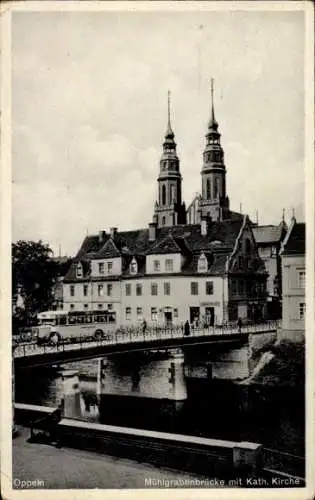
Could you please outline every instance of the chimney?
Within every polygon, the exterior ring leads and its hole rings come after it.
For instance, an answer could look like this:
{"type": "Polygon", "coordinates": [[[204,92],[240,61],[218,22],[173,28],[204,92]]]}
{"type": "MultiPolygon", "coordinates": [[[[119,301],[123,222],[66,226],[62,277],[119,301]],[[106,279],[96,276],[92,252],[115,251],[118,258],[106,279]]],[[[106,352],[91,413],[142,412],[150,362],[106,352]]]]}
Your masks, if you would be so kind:
{"type": "Polygon", "coordinates": [[[102,243],[104,241],[106,233],[106,231],[102,230],[100,231],[99,232],[99,237],[98,235],[99,243],[102,243]]]}
{"type": "Polygon", "coordinates": [[[117,227],[111,227],[110,230],[110,234],[111,238],[113,238],[114,239],[116,235],[117,231],[117,227]]]}
{"type": "Polygon", "coordinates": [[[149,242],[151,242],[155,241],[156,237],[156,232],[157,224],[156,222],[152,222],[148,224],[149,230],[149,242]]]}
{"type": "Polygon", "coordinates": [[[212,219],[208,216],[201,216],[201,234],[202,236],[206,236],[208,233],[209,224],[211,220],[212,219]]]}

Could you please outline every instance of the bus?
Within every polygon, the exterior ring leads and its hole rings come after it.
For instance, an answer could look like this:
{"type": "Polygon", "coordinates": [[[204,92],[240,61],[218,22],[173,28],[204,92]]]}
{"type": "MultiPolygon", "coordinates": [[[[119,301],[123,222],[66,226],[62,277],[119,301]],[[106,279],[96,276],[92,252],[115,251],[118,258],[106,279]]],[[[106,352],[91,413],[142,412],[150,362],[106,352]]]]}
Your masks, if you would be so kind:
{"type": "Polygon", "coordinates": [[[112,338],[112,333],[116,327],[116,313],[112,311],[72,311],[66,312],[62,310],[46,311],[37,315],[38,324],[37,329],[37,341],[39,344],[47,342],[56,343],[63,341],[75,341],[81,338],[100,340],[101,339],[106,339],[108,340],[112,338]]]}

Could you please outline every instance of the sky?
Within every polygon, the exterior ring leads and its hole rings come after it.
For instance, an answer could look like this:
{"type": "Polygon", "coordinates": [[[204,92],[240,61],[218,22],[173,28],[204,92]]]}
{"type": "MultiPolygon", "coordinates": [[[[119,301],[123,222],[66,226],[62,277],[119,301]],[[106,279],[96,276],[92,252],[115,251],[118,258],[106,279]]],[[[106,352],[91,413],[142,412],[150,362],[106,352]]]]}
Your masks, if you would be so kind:
{"type": "Polygon", "coordinates": [[[259,224],[278,224],[284,207],[288,223],[294,206],[297,220],[304,220],[304,21],[302,12],[218,12],[196,12],[14,12],[12,18],[12,165],[13,241],[24,239],[46,241],[56,253],[71,255],[76,253],[85,235],[115,227],[124,230],[146,227],[152,219],[162,145],[167,123],[167,91],[171,90],[171,117],[183,179],[183,197],[187,206],[201,187],[202,154],[210,111],[210,78],[215,80],[215,108],[227,170],[227,191],[232,209],[246,213],[255,221],[257,209],[259,224]]]}

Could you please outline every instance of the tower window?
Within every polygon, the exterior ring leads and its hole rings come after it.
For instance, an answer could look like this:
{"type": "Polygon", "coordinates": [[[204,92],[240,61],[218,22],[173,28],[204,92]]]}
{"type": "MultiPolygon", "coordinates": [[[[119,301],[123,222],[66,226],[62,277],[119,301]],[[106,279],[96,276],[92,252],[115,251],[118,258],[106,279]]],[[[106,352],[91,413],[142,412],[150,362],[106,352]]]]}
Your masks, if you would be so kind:
{"type": "Polygon", "coordinates": [[[170,192],[170,200],[172,204],[175,200],[175,186],[173,185],[171,185],[170,192]]]}
{"type": "Polygon", "coordinates": [[[162,205],[165,205],[166,203],[166,188],[164,184],[162,187],[162,205]]]}
{"type": "Polygon", "coordinates": [[[207,179],[206,184],[206,198],[209,199],[211,198],[210,189],[210,179],[207,179]]]}

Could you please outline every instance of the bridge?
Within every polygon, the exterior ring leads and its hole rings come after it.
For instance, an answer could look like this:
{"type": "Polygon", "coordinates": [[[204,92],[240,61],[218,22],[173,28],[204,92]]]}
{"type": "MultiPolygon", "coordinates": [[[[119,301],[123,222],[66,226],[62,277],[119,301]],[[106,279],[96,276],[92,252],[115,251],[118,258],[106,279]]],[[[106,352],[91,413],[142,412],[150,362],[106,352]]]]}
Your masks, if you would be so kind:
{"type": "Polygon", "coordinates": [[[234,325],[228,325],[223,327],[195,328],[191,329],[189,336],[185,335],[184,331],[181,327],[171,328],[149,328],[145,331],[136,328],[125,331],[116,330],[113,334],[102,339],[89,339],[85,337],[76,338],[69,341],[60,342],[55,345],[48,344],[38,345],[36,341],[17,343],[13,346],[13,358],[15,368],[22,368],[54,365],[73,361],[78,361],[100,357],[108,355],[141,351],[169,349],[188,346],[195,346],[209,344],[238,343],[247,342],[249,334],[255,334],[271,332],[276,332],[279,325],[275,320],[258,324],[242,326],[241,331],[234,325]]]}

